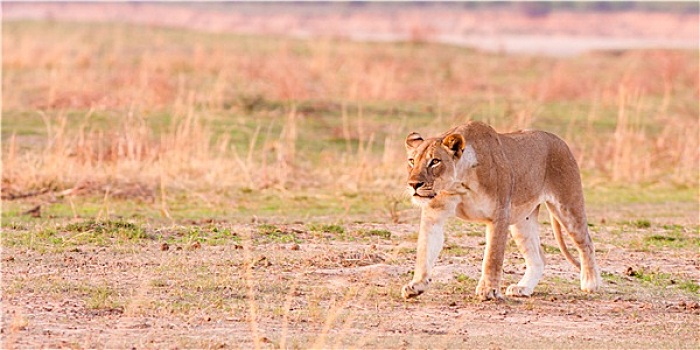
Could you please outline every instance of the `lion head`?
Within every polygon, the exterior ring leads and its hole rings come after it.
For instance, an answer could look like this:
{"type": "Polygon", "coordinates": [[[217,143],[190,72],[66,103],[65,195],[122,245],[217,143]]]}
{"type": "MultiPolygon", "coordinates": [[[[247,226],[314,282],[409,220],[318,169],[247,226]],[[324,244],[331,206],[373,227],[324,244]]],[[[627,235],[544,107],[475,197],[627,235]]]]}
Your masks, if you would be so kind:
{"type": "Polygon", "coordinates": [[[460,133],[453,133],[441,138],[431,138],[425,141],[420,134],[414,132],[408,135],[405,142],[408,159],[407,169],[408,173],[408,189],[414,203],[420,205],[425,205],[442,191],[452,189],[457,181],[459,161],[465,147],[465,139],[460,133]]]}

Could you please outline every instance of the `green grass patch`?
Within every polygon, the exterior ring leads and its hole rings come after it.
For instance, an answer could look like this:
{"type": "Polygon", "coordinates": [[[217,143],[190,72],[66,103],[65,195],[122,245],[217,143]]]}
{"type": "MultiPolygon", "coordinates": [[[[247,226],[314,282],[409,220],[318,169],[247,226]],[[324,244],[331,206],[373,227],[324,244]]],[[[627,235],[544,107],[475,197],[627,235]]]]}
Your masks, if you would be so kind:
{"type": "Polygon", "coordinates": [[[602,272],[601,273],[601,278],[606,281],[613,282],[619,284],[622,280],[622,278],[620,276],[604,271],[602,272]]]}
{"type": "Polygon", "coordinates": [[[82,222],[69,224],[60,229],[62,231],[82,233],[85,232],[93,232],[97,234],[118,235],[122,235],[127,238],[134,239],[146,238],[146,234],[143,228],[133,223],[119,220],[113,221],[112,220],[102,221],[89,220],[82,222]]]}
{"type": "Polygon", "coordinates": [[[141,240],[150,238],[143,227],[137,224],[121,220],[108,220],[102,221],[88,220],[81,222],[73,223],[61,226],[52,226],[46,225],[25,231],[7,231],[3,237],[3,244],[7,246],[22,246],[34,249],[48,250],[59,250],[68,246],[75,246],[89,244],[104,246],[119,243],[139,242],[141,240]]]}
{"type": "Polygon", "coordinates": [[[358,230],[357,233],[362,236],[369,237],[379,237],[383,239],[391,239],[392,233],[391,235],[391,231],[383,229],[371,229],[367,230],[358,230]]]}
{"type": "Polygon", "coordinates": [[[292,232],[286,231],[275,225],[269,224],[262,224],[257,227],[258,239],[262,238],[262,241],[268,242],[283,243],[291,243],[295,242],[298,243],[302,241],[296,237],[296,235],[292,232]]]}
{"type": "Polygon", "coordinates": [[[688,280],[684,280],[677,283],[678,288],[695,294],[700,294],[700,285],[697,283],[693,281],[688,280]]]}
{"type": "Polygon", "coordinates": [[[86,299],[86,307],[90,309],[114,309],[123,307],[123,303],[118,300],[118,293],[112,288],[108,286],[92,286],[94,287],[85,288],[83,292],[87,294],[86,299]]]}
{"type": "Polygon", "coordinates": [[[629,275],[644,283],[658,287],[665,288],[673,285],[675,288],[696,294],[700,291],[700,286],[695,282],[691,280],[681,279],[676,277],[671,274],[657,271],[648,271],[644,269],[634,271],[630,271],[629,275]]]}
{"type": "Polygon", "coordinates": [[[274,225],[268,224],[262,224],[257,227],[257,233],[261,235],[267,236],[282,233],[281,229],[278,227],[274,225]]]}
{"type": "Polygon", "coordinates": [[[664,244],[664,243],[677,241],[680,238],[654,234],[656,235],[653,235],[645,238],[644,240],[648,242],[656,242],[664,244]]]}
{"type": "Polygon", "coordinates": [[[476,283],[476,280],[473,278],[467,275],[460,273],[454,276],[456,281],[460,283],[476,283]]]}
{"type": "Polygon", "coordinates": [[[635,227],[640,229],[645,228],[649,228],[651,227],[651,223],[649,220],[643,219],[638,219],[640,220],[635,220],[630,222],[629,224],[635,227]]]}
{"type": "Polygon", "coordinates": [[[545,252],[546,253],[553,254],[557,254],[561,253],[560,249],[557,247],[545,244],[542,244],[542,247],[545,252]]]}
{"type": "Polygon", "coordinates": [[[335,224],[311,224],[307,225],[307,227],[310,231],[330,233],[341,234],[345,233],[345,229],[343,226],[335,224]]]}
{"type": "Polygon", "coordinates": [[[449,244],[451,245],[447,245],[444,249],[445,253],[452,256],[465,256],[469,254],[470,248],[459,245],[449,244]]]}
{"type": "Polygon", "coordinates": [[[642,245],[646,248],[660,247],[676,249],[691,247],[700,248],[700,237],[691,234],[678,231],[666,231],[668,232],[655,233],[642,238],[642,245]]]}
{"type": "Polygon", "coordinates": [[[80,245],[85,244],[108,245],[114,243],[115,240],[122,243],[133,242],[148,238],[146,232],[142,226],[133,223],[120,220],[111,220],[101,221],[89,220],[82,222],[69,224],[57,229],[57,232],[61,234],[62,243],[65,245],[80,245]]]}
{"type": "Polygon", "coordinates": [[[170,244],[179,244],[188,246],[197,242],[201,244],[205,244],[213,246],[240,242],[241,238],[237,233],[228,228],[220,228],[211,224],[202,226],[187,226],[177,227],[173,229],[169,228],[158,230],[158,239],[170,244]]]}
{"type": "MultiPolygon", "coordinates": [[[[637,203],[660,204],[677,202],[697,203],[697,188],[681,186],[674,187],[666,186],[653,186],[631,185],[629,184],[625,186],[597,186],[589,188],[584,188],[586,204],[592,206],[630,204],[637,203]]],[[[642,219],[640,223],[644,223],[645,219],[642,219]]],[[[584,184],[587,182],[584,177],[584,184]]]]}

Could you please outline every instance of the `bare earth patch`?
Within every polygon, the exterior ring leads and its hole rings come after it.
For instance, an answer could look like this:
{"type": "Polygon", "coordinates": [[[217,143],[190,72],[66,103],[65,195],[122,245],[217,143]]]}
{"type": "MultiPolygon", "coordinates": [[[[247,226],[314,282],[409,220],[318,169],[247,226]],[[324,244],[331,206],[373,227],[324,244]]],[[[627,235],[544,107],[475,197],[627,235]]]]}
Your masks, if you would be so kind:
{"type": "MultiPolygon", "coordinates": [[[[458,348],[475,347],[512,348],[697,348],[699,323],[697,231],[675,227],[632,228],[618,225],[592,228],[606,286],[600,294],[588,295],[579,290],[577,272],[560,256],[550,230],[542,229],[548,265],[543,279],[532,298],[480,303],[472,296],[479,274],[483,240],[480,227],[459,225],[449,228],[445,247],[437,265],[433,288],[416,300],[406,302],[400,298],[400,286],[410,279],[415,251],[416,225],[354,225],[317,227],[301,225],[233,225],[224,223],[198,227],[202,232],[196,239],[169,233],[170,228],[147,229],[144,237],[124,242],[72,245],[70,239],[59,242],[38,238],[26,244],[12,240],[30,232],[6,229],[3,245],[3,348],[252,348],[352,347],[357,348],[458,348]]],[[[517,281],[524,271],[524,262],[512,244],[507,251],[504,285],[517,281]]],[[[80,236],[93,227],[89,225],[83,233],[53,233],[51,237],[80,236]]]]}

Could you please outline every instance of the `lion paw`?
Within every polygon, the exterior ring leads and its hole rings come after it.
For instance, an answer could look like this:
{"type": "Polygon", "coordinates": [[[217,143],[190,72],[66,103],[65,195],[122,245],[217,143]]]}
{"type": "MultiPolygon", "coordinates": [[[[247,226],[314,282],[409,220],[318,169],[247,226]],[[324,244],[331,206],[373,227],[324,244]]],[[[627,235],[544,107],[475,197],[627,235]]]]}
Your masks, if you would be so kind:
{"type": "Polygon", "coordinates": [[[596,271],[588,273],[582,273],[581,278],[581,290],[588,293],[593,293],[597,291],[602,284],[602,279],[601,281],[600,274],[596,271]]]}
{"type": "Polygon", "coordinates": [[[520,297],[529,297],[531,296],[533,291],[528,288],[529,287],[514,285],[516,284],[513,284],[507,287],[506,294],[507,296],[520,297]]]}
{"type": "Polygon", "coordinates": [[[420,286],[416,284],[410,283],[408,284],[403,286],[401,292],[401,294],[404,299],[408,299],[416,297],[424,293],[426,288],[424,287],[426,286],[420,286]]]}
{"type": "Polygon", "coordinates": [[[503,296],[500,291],[500,288],[488,287],[484,286],[483,284],[479,284],[476,291],[476,294],[480,301],[497,300],[504,300],[503,296]]]}

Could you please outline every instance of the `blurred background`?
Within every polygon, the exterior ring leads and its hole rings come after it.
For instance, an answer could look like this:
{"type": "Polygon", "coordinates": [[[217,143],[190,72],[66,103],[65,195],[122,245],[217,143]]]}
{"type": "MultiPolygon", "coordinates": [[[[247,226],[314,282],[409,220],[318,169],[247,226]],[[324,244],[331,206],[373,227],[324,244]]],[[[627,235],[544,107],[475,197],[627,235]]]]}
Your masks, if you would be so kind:
{"type": "Polygon", "coordinates": [[[656,221],[697,222],[699,137],[698,116],[698,2],[662,2],[294,3],[92,3],[2,3],[2,144],[4,217],[20,215],[40,206],[44,218],[88,217],[97,215],[175,219],[221,216],[232,220],[306,220],[403,222],[416,218],[404,194],[405,158],[402,140],[412,130],[429,136],[470,120],[486,121],[502,132],[534,127],[556,133],[569,143],[583,171],[587,201],[597,219],[640,216],[656,221]]]}

